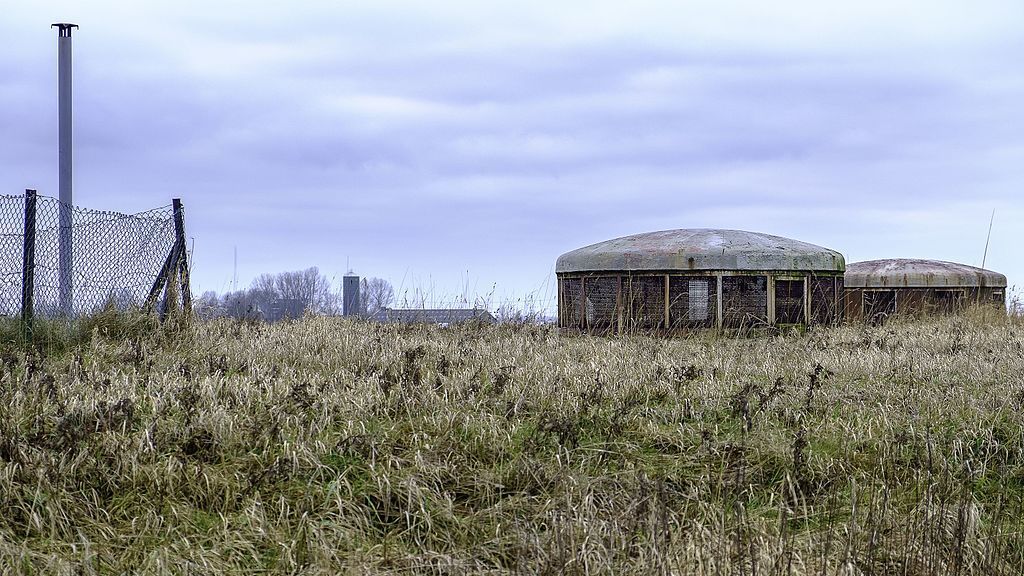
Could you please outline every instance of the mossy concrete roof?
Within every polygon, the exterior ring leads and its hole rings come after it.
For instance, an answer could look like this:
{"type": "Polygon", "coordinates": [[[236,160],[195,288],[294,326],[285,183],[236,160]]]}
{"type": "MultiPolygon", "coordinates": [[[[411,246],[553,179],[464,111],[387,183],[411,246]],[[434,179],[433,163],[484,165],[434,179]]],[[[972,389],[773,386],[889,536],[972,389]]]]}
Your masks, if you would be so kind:
{"type": "Polygon", "coordinates": [[[883,259],[853,263],[848,266],[844,279],[844,285],[848,288],[872,288],[883,287],[906,288],[979,287],[989,287],[1006,288],[1007,281],[1004,275],[988,270],[963,264],[936,260],[910,259],[883,259]]]}
{"type": "Polygon", "coordinates": [[[689,271],[693,270],[810,271],[841,273],[845,270],[845,262],[841,253],[815,245],[782,237],[747,231],[719,229],[679,229],[638,234],[601,242],[571,251],[559,257],[556,264],[556,273],[599,271],[689,271]]]}

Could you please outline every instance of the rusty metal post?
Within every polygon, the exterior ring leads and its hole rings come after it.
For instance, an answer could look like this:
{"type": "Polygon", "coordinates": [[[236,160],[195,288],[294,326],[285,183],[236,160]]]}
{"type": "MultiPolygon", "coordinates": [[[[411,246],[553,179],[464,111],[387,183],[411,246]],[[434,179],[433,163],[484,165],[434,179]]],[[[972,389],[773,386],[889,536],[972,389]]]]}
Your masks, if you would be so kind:
{"type": "Polygon", "coordinates": [[[670,330],[670,276],[666,273],[664,276],[664,326],[666,333],[670,330]]]}
{"type": "Polygon", "coordinates": [[[719,331],[723,328],[724,322],[724,312],[723,297],[724,293],[723,284],[724,276],[720,273],[716,275],[716,327],[719,331]]]}
{"type": "Polygon", "coordinates": [[[624,306],[622,292],[623,283],[621,273],[617,277],[616,309],[617,311],[617,323],[616,332],[619,336],[623,334],[624,324],[624,306]]]}
{"type": "Polygon", "coordinates": [[[36,213],[36,190],[26,189],[25,194],[23,247],[22,280],[22,320],[26,341],[31,343],[33,334],[33,313],[35,253],[36,213]]]}
{"type": "Polygon", "coordinates": [[[811,285],[810,278],[805,274],[802,281],[803,283],[803,325],[806,327],[812,325],[811,314],[811,293],[810,295],[811,285]]]}
{"type": "Polygon", "coordinates": [[[587,326],[586,307],[586,277],[581,275],[580,282],[580,312],[581,316],[580,325],[581,330],[586,330],[587,326]]]}

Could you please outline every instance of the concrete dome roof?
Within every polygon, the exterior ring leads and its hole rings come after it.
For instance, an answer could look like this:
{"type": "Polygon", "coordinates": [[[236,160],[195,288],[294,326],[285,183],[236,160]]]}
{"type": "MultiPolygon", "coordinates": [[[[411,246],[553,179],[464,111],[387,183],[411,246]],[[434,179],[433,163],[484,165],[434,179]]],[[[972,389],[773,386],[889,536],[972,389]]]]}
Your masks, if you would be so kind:
{"type": "Polygon", "coordinates": [[[556,273],[595,271],[676,271],[703,270],[746,270],[761,271],[782,270],[844,272],[845,266],[844,258],[840,253],[815,245],[777,236],[737,230],[707,229],[680,229],[637,234],[602,242],[574,250],[559,257],[556,264],[556,273]]]}
{"type": "Polygon", "coordinates": [[[1006,288],[1007,281],[1004,275],[988,270],[963,264],[934,260],[912,259],[884,259],[853,263],[848,266],[844,279],[844,285],[849,288],[882,287],[934,288],[951,287],[989,287],[1006,288]]]}

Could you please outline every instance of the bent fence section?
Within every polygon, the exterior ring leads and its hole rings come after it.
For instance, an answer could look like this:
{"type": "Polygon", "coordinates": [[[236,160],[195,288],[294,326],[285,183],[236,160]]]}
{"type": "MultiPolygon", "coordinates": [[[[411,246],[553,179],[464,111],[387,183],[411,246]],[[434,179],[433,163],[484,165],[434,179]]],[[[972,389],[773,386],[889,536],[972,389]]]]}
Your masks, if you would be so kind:
{"type": "Polygon", "coordinates": [[[183,209],[180,201],[175,199],[172,204],[132,215],[63,205],[55,198],[39,196],[31,189],[22,196],[0,195],[0,314],[10,317],[19,316],[30,326],[33,316],[73,318],[88,315],[110,305],[122,309],[157,305],[163,295],[164,308],[179,301],[187,311],[191,308],[183,209]]]}

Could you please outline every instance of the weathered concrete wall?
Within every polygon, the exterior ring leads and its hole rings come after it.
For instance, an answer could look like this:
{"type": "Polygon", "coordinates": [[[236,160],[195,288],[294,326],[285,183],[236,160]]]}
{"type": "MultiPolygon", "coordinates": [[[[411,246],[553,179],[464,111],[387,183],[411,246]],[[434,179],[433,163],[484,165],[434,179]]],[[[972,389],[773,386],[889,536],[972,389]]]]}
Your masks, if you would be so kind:
{"type": "MultiPolygon", "coordinates": [[[[799,287],[800,294],[787,293],[781,302],[791,310],[798,302],[798,324],[834,324],[842,318],[842,276],[840,272],[827,273],[783,271],[702,271],[669,273],[647,272],[583,272],[558,274],[559,326],[594,333],[645,332],[674,334],[709,328],[739,329],[762,328],[784,321],[777,315],[776,287],[785,281],[788,288],[799,287]],[[829,290],[821,289],[827,283],[829,290]]],[[[783,316],[792,321],[793,312],[783,316]]]]}
{"type": "Polygon", "coordinates": [[[897,287],[886,289],[855,287],[846,287],[844,297],[844,313],[847,321],[862,321],[877,322],[893,315],[908,316],[923,316],[949,314],[973,304],[984,304],[991,305],[996,309],[1005,311],[1005,287],[963,288],[915,288],[897,287]],[[870,305],[872,294],[877,301],[885,298],[878,298],[889,293],[895,297],[895,310],[872,310],[870,305]]]}

